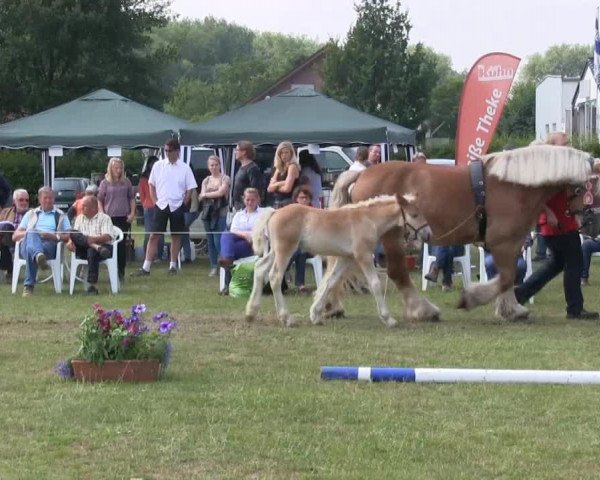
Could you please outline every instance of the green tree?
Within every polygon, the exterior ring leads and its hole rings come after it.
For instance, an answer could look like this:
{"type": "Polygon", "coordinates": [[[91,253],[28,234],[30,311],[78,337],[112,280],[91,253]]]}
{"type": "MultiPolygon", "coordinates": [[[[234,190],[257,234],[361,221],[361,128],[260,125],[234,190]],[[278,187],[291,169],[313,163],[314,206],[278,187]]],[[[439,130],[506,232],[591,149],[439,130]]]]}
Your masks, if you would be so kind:
{"type": "Polygon", "coordinates": [[[0,8],[0,118],[22,116],[45,109],[102,87],[112,89],[143,102],[158,106],[162,101],[159,79],[165,53],[164,49],[149,51],[146,47],[150,30],[166,23],[168,2],[163,0],[1,0],[0,8]]]}
{"type": "Polygon", "coordinates": [[[179,50],[180,56],[172,69],[185,73],[178,80],[164,108],[169,113],[194,121],[204,120],[238,107],[292,69],[303,62],[319,48],[318,44],[308,39],[272,33],[256,33],[244,28],[219,20],[209,18],[199,22],[187,22],[177,25],[170,25],[164,29],[167,33],[155,34],[165,41],[171,41],[175,38],[185,38],[179,50]],[[207,37],[212,40],[198,49],[203,53],[184,48],[185,43],[191,39],[207,37]],[[172,32],[178,32],[177,37],[172,32]]]}
{"type": "Polygon", "coordinates": [[[464,76],[459,74],[454,73],[438,83],[432,92],[429,110],[430,110],[430,115],[426,122],[430,132],[434,133],[436,137],[444,137],[455,138],[457,126],[457,122],[460,99],[464,83],[464,76]]]}
{"type": "Polygon", "coordinates": [[[418,44],[409,50],[408,46],[409,34],[411,27],[407,13],[400,10],[400,1],[391,6],[389,0],[363,0],[355,6],[357,13],[357,22],[348,34],[345,43],[330,42],[324,69],[325,91],[329,94],[359,109],[415,129],[428,116],[429,100],[431,92],[437,81],[436,72],[436,64],[423,45],[418,44]]]}
{"type": "Polygon", "coordinates": [[[559,75],[569,77],[579,77],[583,70],[588,59],[592,53],[592,49],[590,45],[574,45],[562,44],[549,47],[543,54],[537,53],[528,58],[527,62],[524,66],[521,75],[522,80],[527,82],[530,81],[538,83],[547,75],[559,75]]]}
{"type": "Polygon", "coordinates": [[[591,53],[591,47],[587,45],[572,45],[562,44],[551,47],[542,54],[537,53],[531,56],[523,67],[522,71],[509,96],[498,130],[499,134],[512,135],[535,136],[535,95],[536,87],[543,78],[548,75],[560,75],[566,77],[579,77],[585,66],[591,53]]]}

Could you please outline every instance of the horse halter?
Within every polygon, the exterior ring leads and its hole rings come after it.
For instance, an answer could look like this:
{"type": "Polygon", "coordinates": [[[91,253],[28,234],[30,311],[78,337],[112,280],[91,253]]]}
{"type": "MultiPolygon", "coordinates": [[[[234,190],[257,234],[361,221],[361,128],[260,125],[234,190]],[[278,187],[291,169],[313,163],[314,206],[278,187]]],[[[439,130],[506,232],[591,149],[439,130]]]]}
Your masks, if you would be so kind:
{"type": "Polygon", "coordinates": [[[411,240],[416,241],[418,240],[419,232],[430,225],[426,222],[418,227],[413,226],[407,219],[406,214],[403,207],[400,207],[402,216],[404,233],[404,240],[407,242],[411,240]],[[411,238],[411,230],[412,232],[413,238],[411,238]]]}

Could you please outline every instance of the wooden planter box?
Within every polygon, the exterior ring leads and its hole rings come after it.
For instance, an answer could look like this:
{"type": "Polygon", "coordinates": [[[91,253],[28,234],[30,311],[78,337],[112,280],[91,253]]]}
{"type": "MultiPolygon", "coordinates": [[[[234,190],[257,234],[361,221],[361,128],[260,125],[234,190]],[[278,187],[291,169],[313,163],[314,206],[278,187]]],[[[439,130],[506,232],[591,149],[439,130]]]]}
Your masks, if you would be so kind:
{"type": "Polygon", "coordinates": [[[106,381],[145,382],[153,382],[159,379],[160,367],[160,362],[154,358],[150,360],[124,360],[120,361],[108,360],[101,365],[95,363],[82,360],[72,360],[72,365],[75,379],[79,381],[91,382],[106,381]]]}

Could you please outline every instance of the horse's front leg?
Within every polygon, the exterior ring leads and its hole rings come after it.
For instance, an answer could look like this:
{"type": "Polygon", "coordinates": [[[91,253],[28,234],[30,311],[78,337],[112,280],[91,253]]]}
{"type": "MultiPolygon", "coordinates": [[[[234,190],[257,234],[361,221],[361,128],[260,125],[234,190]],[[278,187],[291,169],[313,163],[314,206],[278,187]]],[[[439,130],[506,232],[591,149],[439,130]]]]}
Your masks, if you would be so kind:
{"type": "Polygon", "coordinates": [[[321,316],[326,304],[329,292],[338,285],[350,263],[348,259],[342,257],[338,257],[333,266],[324,277],[315,295],[315,298],[310,308],[310,319],[313,324],[321,324],[322,320],[321,316]]]}
{"type": "Polygon", "coordinates": [[[403,298],[405,311],[404,318],[409,321],[438,321],[440,317],[440,310],[419,293],[416,289],[410,278],[406,264],[404,248],[401,242],[402,228],[394,228],[381,237],[387,260],[387,272],[389,277],[395,283],[403,298]]]}
{"type": "Polygon", "coordinates": [[[246,306],[246,320],[250,322],[255,319],[260,306],[265,277],[273,264],[274,258],[274,252],[272,250],[256,261],[254,272],[253,288],[249,299],[246,306]]]}
{"type": "Polygon", "coordinates": [[[295,323],[289,314],[281,289],[283,278],[293,252],[285,252],[287,253],[276,252],[274,262],[269,274],[269,279],[275,302],[278,318],[283,326],[291,326],[295,323]]]}
{"type": "Polygon", "coordinates": [[[377,306],[380,319],[386,326],[391,327],[397,326],[398,322],[392,317],[391,317],[382,292],[380,280],[372,260],[372,255],[370,252],[365,255],[357,256],[356,260],[367,280],[370,289],[376,301],[377,306]]]}

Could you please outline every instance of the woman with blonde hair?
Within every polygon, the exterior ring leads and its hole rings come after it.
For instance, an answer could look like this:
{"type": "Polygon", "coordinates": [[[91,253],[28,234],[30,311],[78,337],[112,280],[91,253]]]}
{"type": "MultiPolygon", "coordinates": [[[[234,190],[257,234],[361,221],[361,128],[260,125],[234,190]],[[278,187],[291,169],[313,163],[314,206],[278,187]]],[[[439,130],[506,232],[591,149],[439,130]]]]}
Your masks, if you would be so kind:
{"type": "Polygon", "coordinates": [[[221,162],[219,157],[215,155],[211,155],[208,159],[207,163],[210,174],[202,181],[200,194],[198,198],[201,203],[201,217],[204,224],[207,239],[210,264],[211,268],[209,276],[216,276],[218,272],[218,259],[220,252],[221,232],[225,231],[226,227],[226,219],[228,207],[228,195],[231,182],[229,177],[221,172],[221,162]]]}
{"type": "Polygon", "coordinates": [[[117,249],[118,274],[120,281],[124,281],[127,247],[129,243],[129,237],[127,234],[131,229],[131,224],[135,216],[136,210],[135,197],[132,184],[126,177],[125,173],[124,164],[121,158],[114,157],[109,160],[105,177],[100,184],[98,192],[99,207],[99,211],[103,212],[110,216],[113,225],[121,229],[127,236],[126,240],[119,243],[117,249]]]}
{"type": "Polygon", "coordinates": [[[267,191],[272,194],[274,200],[273,203],[274,208],[278,208],[292,203],[292,195],[300,176],[300,168],[298,160],[294,152],[294,148],[291,142],[285,141],[279,144],[276,150],[274,161],[274,172],[268,186],[267,191]]]}

